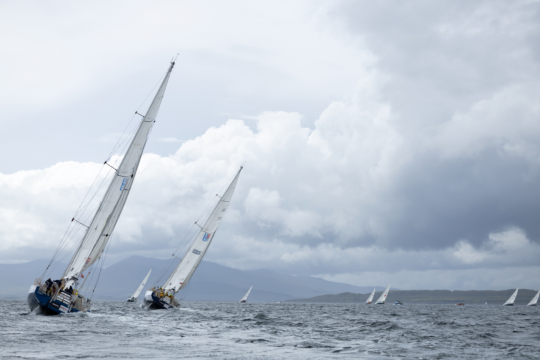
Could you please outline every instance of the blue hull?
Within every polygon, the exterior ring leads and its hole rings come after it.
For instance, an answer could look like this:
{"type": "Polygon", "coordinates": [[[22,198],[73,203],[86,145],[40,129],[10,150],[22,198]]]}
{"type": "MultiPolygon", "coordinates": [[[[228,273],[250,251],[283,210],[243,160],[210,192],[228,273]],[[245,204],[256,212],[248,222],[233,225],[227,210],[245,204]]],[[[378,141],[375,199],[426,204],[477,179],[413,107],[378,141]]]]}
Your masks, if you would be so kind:
{"type": "MultiPolygon", "coordinates": [[[[46,295],[39,292],[39,287],[37,287],[34,293],[35,299],[38,302],[40,308],[44,314],[49,315],[55,315],[69,313],[75,313],[80,311],[75,308],[70,308],[70,304],[63,302],[58,299],[51,301],[51,296],[46,295]]],[[[34,300],[34,299],[30,300],[29,298],[29,303],[34,300]]]]}
{"type": "Polygon", "coordinates": [[[151,309],[169,309],[173,308],[173,306],[160,299],[160,298],[155,295],[155,291],[152,294],[152,302],[145,300],[145,305],[146,305],[151,309]]]}

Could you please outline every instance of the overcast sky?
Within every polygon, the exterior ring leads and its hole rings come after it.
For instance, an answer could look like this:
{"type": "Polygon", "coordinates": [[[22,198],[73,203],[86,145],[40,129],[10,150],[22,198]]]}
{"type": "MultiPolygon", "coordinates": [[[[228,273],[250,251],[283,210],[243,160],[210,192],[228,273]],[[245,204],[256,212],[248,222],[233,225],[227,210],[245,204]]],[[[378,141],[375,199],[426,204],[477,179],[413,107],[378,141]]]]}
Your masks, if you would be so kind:
{"type": "Polygon", "coordinates": [[[107,2],[0,2],[0,106],[2,113],[0,143],[0,263],[11,263],[51,257],[77,208],[125,128],[133,129],[135,109],[143,113],[172,56],[179,56],[128,203],[117,226],[107,260],[109,264],[134,254],[167,259],[182,242],[191,225],[232,178],[241,164],[246,163],[230,208],[205,259],[240,269],[270,269],[289,274],[311,275],[361,286],[392,284],[400,289],[477,289],[540,288],[540,1],[226,1],[129,1],[107,2]]]}

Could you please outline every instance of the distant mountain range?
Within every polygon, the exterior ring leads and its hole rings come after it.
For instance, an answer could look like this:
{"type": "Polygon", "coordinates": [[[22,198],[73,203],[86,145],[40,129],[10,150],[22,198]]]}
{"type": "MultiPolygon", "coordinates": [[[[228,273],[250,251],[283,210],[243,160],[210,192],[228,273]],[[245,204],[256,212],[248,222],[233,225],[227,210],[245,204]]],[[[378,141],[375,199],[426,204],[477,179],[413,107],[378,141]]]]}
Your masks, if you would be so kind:
{"type": "MultiPolygon", "coordinates": [[[[306,276],[293,276],[280,274],[269,270],[239,270],[227,267],[210,262],[203,261],[190,281],[189,285],[178,295],[186,300],[225,301],[239,301],[252,284],[253,289],[247,301],[254,302],[264,302],[281,301],[299,298],[307,298],[327,294],[336,294],[344,292],[364,292],[371,291],[373,287],[359,287],[347,284],[328,281],[318,278],[306,276]]],[[[137,256],[133,256],[103,269],[93,299],[98,300],[125,300],[135,291],[151,267],[153,270],[145,288],[152,287],[167,264],[167,260],[163,260],[137,256]]],[[[0,264],[0,299],[26,299],[29,288],[35,278],[41,276],[49,262],[42,259],[22,264],[0,264]]],[[[55,279],[60,277],[66,266],[61,264],[56,267],[51,278],[55,279]]],[[[158,284],[162,285],[174,267],[165,272],[158,284]]],[[[376,287],[381,290],[385,288],[376,287]]]]}
{"type": "MultiPolygon", "coordinates": [[[[486,301],[491,305],[501,305],[511,296],[515,289],[498,291],[482,290],[457,291],[443,290],[391,290],[387,298],[387,304],[393,304],[397,299],[406,304],[454,304],[458,303],[473,304],[485,304],[486,301]]],[[[338,294],[330,294],[308,298],[287,300],[293,302],[341,303],[364,303],[368,297],[369,293],[362,294],[347,292],[338,294]]],[[[516,305],[526,305],[536,294],[538,290],[520,289],[515,302],[516,305]]],[[[375,294],[373,301],[375,302],[382,293],[382,291],[375,294]]]]}

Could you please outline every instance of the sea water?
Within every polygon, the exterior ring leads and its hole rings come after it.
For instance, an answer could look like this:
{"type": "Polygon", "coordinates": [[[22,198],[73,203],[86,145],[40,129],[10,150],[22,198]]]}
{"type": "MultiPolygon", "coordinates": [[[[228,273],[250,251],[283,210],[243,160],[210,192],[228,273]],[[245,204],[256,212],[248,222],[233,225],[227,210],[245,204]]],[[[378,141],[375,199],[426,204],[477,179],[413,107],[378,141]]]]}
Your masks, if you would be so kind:
{"type": "Polygon", "coordinates": [[[29,313],[25,301],[0,301],[0,359],[194,359],[207,358],[230,359],[393,359],[540,359],[540,307],[513,306],[515,307],[467,305],[390,305],[287,303],[250,303],[184,302],[179,310],[146,310],[136,303],[95,301],[92,313],[49,316],[29,313]]]}

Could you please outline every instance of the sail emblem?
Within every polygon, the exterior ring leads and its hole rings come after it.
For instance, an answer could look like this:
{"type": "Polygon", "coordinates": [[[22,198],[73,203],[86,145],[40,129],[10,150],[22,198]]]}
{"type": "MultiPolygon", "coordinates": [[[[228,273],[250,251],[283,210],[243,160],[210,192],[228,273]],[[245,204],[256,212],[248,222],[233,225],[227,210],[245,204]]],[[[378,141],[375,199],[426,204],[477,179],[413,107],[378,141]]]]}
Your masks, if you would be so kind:
{"type": "Polygon", "coordinates": [[[205,234],[202,239],[203,242],[205,242],[209,240],[211,236],[211,234],[209,233],[205,233],[205,234]]]}
{"type": "Polygon", "coordinates": [[[120,190],[121,191],[123,190],[127,182],[127,178],[124,178],[124,179],[121,185],[120,190]]]}
{"type": "Polygon", "coordinates": [[[196,249],[195,248],[192,252],[197,255],[200,255],[201,253],[202,252],[196,249]]]}

